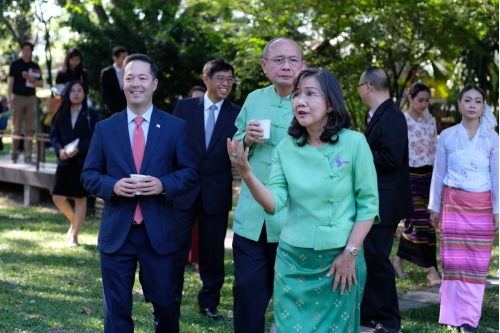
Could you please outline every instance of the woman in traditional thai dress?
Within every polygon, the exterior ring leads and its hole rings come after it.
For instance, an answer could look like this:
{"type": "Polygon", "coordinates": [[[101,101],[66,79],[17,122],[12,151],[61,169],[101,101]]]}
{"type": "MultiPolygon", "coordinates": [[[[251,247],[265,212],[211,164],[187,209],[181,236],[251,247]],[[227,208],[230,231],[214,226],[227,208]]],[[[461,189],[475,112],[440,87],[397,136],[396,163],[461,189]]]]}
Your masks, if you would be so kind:
{"type": "Polygon", "coordinates": [[[436,247],[436,231],[429,218],[431,213],[427,210],[430,185],[437,144],[437,133],[435,121],[428,110],[429,100],[431,96],[430,90],[425,84],[417,82],[411,86],[408,97],[409,103],[409,108],[405,113],[408,130],[410,177],[411,181],[414,210],[413,218],[405,220],[397,253],[392,262],[397,275],[402,278],[407,277],[402,264],[403,259],[407,260],[426,269],[427,280],[430,286],[441,285],[441,280],[437,272],[436,247]]]}
{"type": "Polygon", "coordinates": [[[484,92],[476,86],[467,86],[460,92],[458,105],[463,122],[445,130],[440,134],[431,185],[429,208],[432,212],[430,219],[440,230],[441,239],[440,252],[443,280],[440,291],[440,312],[439,323],[459,327],[461,332],[475,332],[479,324],[489,262],[495,233],[498,228],[498,190],[499,136],[493,129],[497,124],[490,107],[486,105],[484,92]]]}
{"type": "Polygon", "coordinates": [[[272,161],[272,171],[266,187],[253,175],[247,159],[249,149],[243,150],[241,142],[228,140],[228,154],[256,200],[267,212],[266,221],[273,218],[273,214],[287,208],[288,214],[281,233],[275,266],[274,299],[274,313],[278,332],[359,332],[360,322],[360,308],[366,276],[366,268],[362,247],[363,241],[374,221],[378,223],[378,199],[377,180],[372,154],[364,136],[360,133],[349,130],[350,118],[346,110],[340,86],[334,76],[324,68],[303,69],[294,80],[294,90],[291,96],[294,118],[288,132],[289,136],[279,143],[272,161]]]}

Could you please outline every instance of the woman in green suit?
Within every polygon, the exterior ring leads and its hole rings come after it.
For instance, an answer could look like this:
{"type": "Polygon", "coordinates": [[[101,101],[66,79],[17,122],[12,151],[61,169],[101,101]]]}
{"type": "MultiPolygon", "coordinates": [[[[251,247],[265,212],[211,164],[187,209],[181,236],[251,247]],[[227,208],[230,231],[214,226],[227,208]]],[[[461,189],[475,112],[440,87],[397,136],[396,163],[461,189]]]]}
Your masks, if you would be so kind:
{"type": "Polygon", "coordinates": [[[371,151],[363,135],[350,129],[350,117],[345,108],[340,86],[334,76],[324,68],[303,69],[294,80],[294,91],[291,96],[294,118],[288,131],[289,136],[280,143],[273,158],[272,172],[266,188],[253,174],[247,160],[248,148],[244,151],[241,142],[228,140],[228,154],[256,200],[263,206],[267,214],[274,214],[288,206],[288,215],[281,234],[276,261],[274,289],[274,311],[278,332],[300,331],[305,332],[359,332],[360,320],[359,312],[366,275],[366,268],[362,246],[365,237],[374,222],[378,224],[378,194],[375,168],[371,151]]]}

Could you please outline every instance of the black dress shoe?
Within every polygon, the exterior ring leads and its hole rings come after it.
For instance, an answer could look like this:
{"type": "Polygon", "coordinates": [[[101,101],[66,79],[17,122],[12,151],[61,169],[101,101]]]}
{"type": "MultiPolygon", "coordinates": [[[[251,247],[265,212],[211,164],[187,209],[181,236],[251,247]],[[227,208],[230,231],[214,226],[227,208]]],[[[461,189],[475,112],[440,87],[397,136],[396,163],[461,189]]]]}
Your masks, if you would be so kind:
{"type": "Polygon", "coordinates": [[[373,320],[365,320],[361,319],[360,324],[362,326],[368,327],[371,328],[376,328],[377,323],[373,320]]]}
{"type": "Polygon", "coordinates": [[[460,333],[476,333],[476,328],[475,328],[468,324],[462,324],[460,327],[460,333]]]}
{"type": "Polygon", "coordinates": [[[374,333],[399,333],[399,329],[390,328],[384,327],[382,324],[378,323],[377,323],[373,332],[374,333]]]}
{"type": "Polygon", "coordinates": [[[208,317],[213,319],[215,321],[224,321],[225,319],[218,311],[216,308],[210,309],[212,308],[200,308],[200,314],[201,314],[208,317]]]}

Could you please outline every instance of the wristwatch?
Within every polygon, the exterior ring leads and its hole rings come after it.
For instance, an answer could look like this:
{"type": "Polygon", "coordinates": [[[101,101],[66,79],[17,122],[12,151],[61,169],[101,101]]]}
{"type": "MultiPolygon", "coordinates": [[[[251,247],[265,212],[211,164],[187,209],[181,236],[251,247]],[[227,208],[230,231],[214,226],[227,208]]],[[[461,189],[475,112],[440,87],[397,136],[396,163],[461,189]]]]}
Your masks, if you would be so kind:
{"type": "Polygon", "coordinates": [[[345,250],[349,252],[351,255],[356,256],[358,255],[359,250],[356,248],[352,246],[348,245],[346,245],[345,248],[345,250]]]}

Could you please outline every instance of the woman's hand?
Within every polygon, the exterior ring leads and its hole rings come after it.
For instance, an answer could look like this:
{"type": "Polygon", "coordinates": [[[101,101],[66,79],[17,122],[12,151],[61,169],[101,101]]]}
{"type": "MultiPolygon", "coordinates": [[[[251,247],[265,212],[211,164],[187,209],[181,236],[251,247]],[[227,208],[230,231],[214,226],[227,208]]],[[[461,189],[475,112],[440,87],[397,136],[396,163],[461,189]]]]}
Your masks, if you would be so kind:
{"type": "Polygon", "coordinates": [[[430,222],[435,229],[439,229],[440,219],[439,213],[433,212],[432,211],[429,218],[430,222]]]}
{"type": "Polygon", "coordinates": [[[59,158],[62,160],[66,160],[70,158],[68,154],[66,153],[64,149],[60,149],[59,152],[59,158]]]}
{"type": "Polygon", "coordinates": [[[357,280],[355,270],[355,265],[356,257],[344,250],[335,259],[332,263],[332,266],[327,274],[327,278],[328,278],[335,274],[335,277],[333,283],[332,291],[335,292],[340,281],[340,295],[343,295],[347,283],[347,289],[349,293],[352,287],[352,283],[357,284],[357,280]]]}
{"type": "Polygon", "coordinates": [[[243,153],[243,144],[237,138],[233,143],[229,137],[227,140],[227,149],[229,156],[230,160],[235,167],[242,178],[244,179],[252,173],[250,165],[248,161],[248,156],[249,148],[247,147],[243,153]]]}
{"type": "Polygon", "coordinates": [[[499,228],[499,214],[497,213],[493,215],[493,223],[495,231],[497,231],[499,228]]]}
{"type": "Polygon", "coordinates": [[[64,149],[60,149],[59,154],[59,158],[62,160],[67,160],[77,155],[79,151],[78,149],[71,153],[67,153],[64,149]]]}

